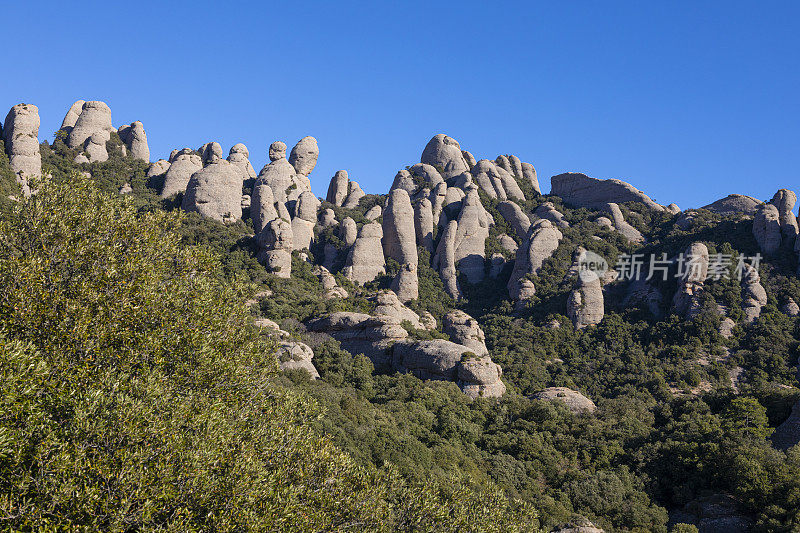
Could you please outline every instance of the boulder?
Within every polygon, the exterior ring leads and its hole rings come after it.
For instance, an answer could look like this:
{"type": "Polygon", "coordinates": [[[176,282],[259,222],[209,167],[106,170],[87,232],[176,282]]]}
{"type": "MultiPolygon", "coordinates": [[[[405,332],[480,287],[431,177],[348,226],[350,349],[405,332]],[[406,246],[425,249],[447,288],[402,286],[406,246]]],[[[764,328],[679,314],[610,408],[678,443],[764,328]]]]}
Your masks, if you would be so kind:
{"type": "Polygon", "coordinates": [[[466,395],[472,399],[483,398],[498,398],[504,395],[506,391],[505,384],[501,381],[502,371],[501,367],[492,361],[488,355],[480,356],[469,352],[462,355],[457,370],[457,384],[466,395]]]}
{"type": "Polygon", "coordinates": [[[10,166],[15,175],[16,180],[19,184],[24,195],[29,197],[30,191],[28,184],[29,178],[41,176],[42,172],[41,156],[38,135],[40,124],[39,110],[35,105],[21,103],[12,107],[7,115],[1,129],[6,151],[9,157],[10,166]]]}
{"type": "Polygon", "coordinates": [[[109,156],[106,143],[110,140],[110,133],[104,130],[100,130],[92,134],[85,142],[83,152],[90,162],[103,162],[108,160],[109,156]]]}
{"type": "Polygon", "coordinates": [[[396,342],[402,341],[408,337],[408,332],[400,325],[401,319],[387,314],[375,316],[362,313],[343,312],[336,312],[310,321],[307,326],[310,331],[326,333],[340,342],[343,348],[353,354],[362,353],[370,359],[379,370],[389,370],[391,366],[392,348],[396,342]]]}
{"type": "Polygon", "coordinates": [[[274,141],[269,147],[268,152],[268,156],[271,162],[286,158],[286,151],[287,147],[286,144],[281,141],[274,141]]]}
{"type": "Polygon", "coordinates": [[[736,324],[730,317],[726,317],[721,320],[718,330],[719,333],[723,338],[728,339],[733,336],[733,331],[736,325],[736,324]]]}
{"type": "Polygon", "coordinates": [[[594,413],[596,409],[594,402],[579,392],[565,387],[550,387],[536,393],[531,396],[532,399],[553,402],[560,402],[566,405],[569,410],[576,414],[584,412],[594,413]]]}
{"type": "Polygon", "coordinates": [[[256,234],[260,233],[269,221],[273,220],[279,216],[272,190],[266,183],[262,182],[256,181],[251,194],[250,216],[256,234]]]}
{"type": "Polygon", "coordinates": [[[412,176],[408,170],[403,169],[397,172],[390,188],[390,192],[395,189],[401,189],[406,191],[411,196],[416,192],[417,186],[412,176]]]}
{"type": "Polygon", "coordinates": [[[306,136],[297,143],[293,148],[289,157],[289,162],[295,169],[297,173],[302,175],[307,176],[312,172],[317,162],[319,155],[319,150],[316,139],[310,136],[306,136]]]}
{"type": "Polygon", "coordinates": [[[529,163],[521,162],[523,174],[524,179],[528,181],[531,185],[533,189],[537,194],[541,194],[540,186],[538,180],[537,174],[535,168],[529,163]]]}
{"type": "Polygon", "coordinates": [[[754,215],[756,210],[763,202],[752,197],[738,194],[731,194],[726,197],[716,201],[703,207],[703,208],[716,213],[724,215],[738,213],[742,213],[748,215],[754,215]]]}
{"type": "Polygon", "coordinates": [[[376,293],[370,300],[375,303],[375,307],[372,313],[373,316],[389,316],[397,319],[399,323],[407,320],[414,329],[425,329],[419,316],[413,311],[404,305],[402,301],[395,292],[383,290],[376,293]]]}
{"type": "Polygon", "coordinates": [[[342,298],[347,298],[349,295],[345,289],[339,286],[334,276],[330,273],[328,269],[323,266],[316,266],[312,271],[319,279],[323,289],[323,298],[327,300],[342,298]]]}
{"type": "Polygon", "coordinates": [[[116,131],[112,125],[111,110],[104,102],[98,101],[87,101],[82,106],[81,112],[70,132],[67,138],[67,144],[69,148],[76,149],[82,148],[86,142],[93,134],[103,131],[109,133],[116,131]]]}
{"type": "Polygon", "coordinates": [[[163,187],[162,186],[161,198],[168,198],[178,193],[184,193],[192,175],[196,172],[202,169],[202,161],[199,155],[187,148],[185,148],[171,158],[171,163],[165,175],[163,187]]]}
{"type": "Polygon", "coordinates": [[[743,505],[738,501],[729,495],[717,493],[702,493],[704,494],[688,503],[680,510],[673,513],[674,522],[696,525],[700,533],[747,533],[753,530],[754,521],[742,511],[743,505]]]}
{"type": "Polygon", "coordinates": [[[256,173],[249,159],[249,151],[243,143],[236,143],[230,150],[227,159],[229,162],[239,168],[245,181],[251,179],[255,180],[257,177],[256,173]]]}
{"type": "Polygon", "coordinates": [[[557,210],[552,202],[544,202],[534,211],[534,215],[542,219],[550,220],[554,224],[559,227],[565,228],[570,226],[568,222],[565,219],[563,214],[557,210]]]}
{"type": "Polygon", "coordinates": [[[150,162],[150,152],[144,127],[141,121],[135,121],[129,125],[119,128],[118,133],[121,140],[127,148],[127,153],[134,158],[146,162],[150,162]]]}
{"type": "Polygon", "coordinates": [[[794,299],[788,298],[787,302],[782,306],[781,311],[785,314],[792,317],[797,317],[800,313],[800,306],[796,303],[794,299]]]}
{"type": "Polygon", "coordinates": [[[471,351],[479,356],[489,355],[485,342],[485,335],[478,322],[468,314],[460,310],[453,310],[444,315],[443,320],[443,332],[449,336],[452,341],[465,346],[471,351]]]}
{"type": "Polygon", "coordinates": [[[345,217],[340,226],[339,235],[340,238],[348,248],[354,245],[358,235],[358,230],[357,225],[353,219],[349,217],[345,217]]]}
{"type": "Polygon", "coordinates": [[[241,198],[242,194],[242,176],[238,168],[227,161],[219,159],[191,175],[182,203],[182,209],[189,212],[197,212],[204,217],[223,222],[233,222],[242,218],[241,198]]]}
{"type": "Polygon", "coordinates": [[[582,517],[581,519],[575,520],[567,524],[560,526],[552,531],[552,533],[604,533],[603,529],[599,528],[589,521],[582,517]]]}
{"type": "Polygon", "coordinates": [[[380,205],[373,205],[364,215],[365,218],[370,221],[375,221],[382,216],[383,211],[380,205]]]}
{"type": "Polygon", "coordinates": [[[779,211],[777,207],[771,204],[762,204],[758,208],[755,214],[753,224],[753,234],[762,252],[768,256],[772,255],[779,249],[782,239],[779,211]]]}
{"type": "Polygon", "coordinates": [[[419,163],[409,167],[408,172],[412,179],[414,184],[414,189],[408,193],[412,195],[422,189],[428,188],[427,189],[432,190],[439,184],[444,182],[444,180],[436,168],[431,165],[422,163],[419,163]]]}
{"type": "Polygon", "coordinates": [[[293,249],[293,236],[290,222],[282,218],[277,218],[268,222],[264,228],[257,236],[257,242],[260,248],[258,256],[259,261],[265,264],[268,270],[281,278],[289,278],[291,274],[291,253],[293,249]]]}
{"type": "Polygon", "coordinates": [[[678,205],[674,203],[671,203],[665,207],[665,211],[669,213],[669,214],[676,215],[681,213],[681,211],[678,205]]]}
{"type": "Polygon", "coordinates": [[[467,164],[470,170],[473,166],[474,167],[477,162],[474,156],[469,151],[463,150],[462,151],[462,155],[467,163],[467,164]]]}
{"type": "Polygon", "coordinates": [[[662,309],[663,305],[663,296],[659,289],[648,281],[643,277],[631,280],[626,287],[626,293],[622,303],[624,308],[633,306],[642,305],[656,318],[661,318],[664,314],[662,309]]]}
{"type": "Polygon", "coordinates": [[[307,345],[301,342],[290,340],[283,340],[278,343],[276,354],[279,366],[282,371],[291,370],[306,370],[312,379],[317,379],[320,377],[318,372],[312,362],[314,355],[313,350],[307,345]]]}
{"type": "Polygon", "coordinates": [[[485,241],[489,234],[489,225],[488,214],[481,203],[477,190],[473,188],[469,190],[463,200],[458,219],[458,224],[455,237],[454,259],[459,272],[465,275],[469,283],[477,283],[483,280],[485,276],[484,264],[485,260],[485,241]]]}
{"type": "Polygon", "coordinates": [[[328,189],[326,199],[328,202],[338,207],[342,206],[348,194],[349,184],[349,178],[346,170],[338,170],[331,179],[328,189]]]}
{"type": "Polygon", "coordinates": [[[419,285],[417,268],[417,264],[411,263],[404,263],[392,281],[390,290],[394,291],[402,302],[407,302],[418,299],[419,294],[419,285]]]}
{"type": "Polygon", "coordinates": [[[501,234],[497,236],[498,242],[503,249],[513,254],[518,250],[519,246],[515,240],[509,236],[505,234],[501,234]]]}
{"type": "Polygon", "coordinates": [[[338,225],[336,218],[335,212],[331,208],[327,208],[320,212],[318,217],[318,221],[321,227],[325,228],[338,225]]]}
{"type": "Polygon", "coordinates": [[[297,188],[296,175],[295,168],[284,158],[280,158],[275,160],[264,166],[257,177],[256,184],[267,184],[271,189],[276,202],[287,203],[290,191],[297,188]]]}
{"type": "Polygon", "coordinates": [[[577,278],[577,284],[574,290],[570,294],[567,301],[567,315],[571,320],[575,328],[580,329],[590,325],[596,325],[602,321],[604,314],[604,300],[601,279],[592,271],[585,270],[577,278]]]}
{"type": "Polygon", "coordinates": [[[216,142],[208,142],[198,149],[198,151],[201,155],[202,161],[204,166],[216,163],[222,159],[223,152],[220,143],[216,142]]]}
{"type": "Polygon", "coordinates": [[[450,341],[439,339],[416,341],[407,340],[398,342],[394,346],[392,357],[392,364],[395,369],[402,372],[409,372],[424,380],[439,380],[456,381],[459,364],[463,355],[469,351],[467,347],[450,341]]]}
{"type": "Polygon", "coordinates": [[[609,179],[603,180],[592,178],[581,173],[564,173],[551,178],[551,193],[562,198],[566,204],[578,207],[597,208],[604,208],[607,203],[622,203],[632,201],[637,201],[656,211],[663,211],[663,207],[655,202],[643,192],[623,181],[615,179],[609,179]]]}
{"type": "Polygon", "coordinates": [[[461,151],[459,143],[454,139],[443,134],[438,134],[429,141],[422,153],[420,162],[438,168],[442,170],[441,177],[446,180],[450,178],[469,171],[469,167],[461,151]]]}
{"type": "Polygon", "coordinates": [[[343,272],[348,279],[354,282],[363,284],[373,280],[379,275],[385,273],[385,263],[382,243],[383,231],[381,225],[375,222],[364,225],[358,233],[358,237],[349,252],[343,272]]]}

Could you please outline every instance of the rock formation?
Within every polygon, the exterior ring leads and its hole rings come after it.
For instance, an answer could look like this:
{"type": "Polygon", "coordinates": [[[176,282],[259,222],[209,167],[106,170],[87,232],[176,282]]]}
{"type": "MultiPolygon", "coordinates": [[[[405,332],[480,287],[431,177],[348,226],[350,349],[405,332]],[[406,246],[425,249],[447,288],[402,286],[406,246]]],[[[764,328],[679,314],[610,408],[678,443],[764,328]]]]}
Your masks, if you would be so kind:
{"type": "Polygon", "coordinates": [[[242,218],[241,200],[242,196],[242,175],[239,168],[225,160],[212,157],[209,164],[192,175],[187,186],[182,202],[182,209],[189,212],[197,212],[204,217],[223,222],[233,222],[242,218]]]}
{"type": "Polygon", "coordinates": [[[330,182],[326,198],[328,202],[338,207],[343,205],[349,191],[349,178],[346,170],[340,170],[335,173],[330,182]]]}
{"type": "Polygon", "coordinates": [[[150,162],[150,152],[144,127],[141,121],[135,121],[129,125],[123,126],[119,128],[118,132],[120,139],[127,148],[127,153],[134,158],[146,162],[150,162]]]}
{"type": "Polygon", "coordinates": [[[286,151],[287,147],[286,144],[281,141],[274,141],[269,147],[268,152],[268,156],[271,162],[286,158],[286,151]]]}
{"type": "Polygon", "coordinates": [[[112,125],[111,110],[104,102],[98,101],[88,101],[83,104],[79,115],[67,138],[67,145],[73,149],[78,149],[82,148],[87,140],[94,134],[103,131],[109,133],[116,131],[112,125]]]}
{"type": "Polygon", "coordinates": [[[782,239],[779,211],[777,207],[771,204],[761,204],[755,213],[753,224],[753,234],[763,254],[767,256],[773,255],[780,247],[782,239]]]}
{"type": "Polygon", "coordinates": [[[184,193],[192,175],[196,172],[202,169],[202,161],[199,155],[189,148],[185,148],[170,159],[170,164],[165,176],[161,194],[161,198],[168,198],[178,193],[184,193]]]}
{"type": "Polygon", "coordinates": [[[150,178],[152,177],[165,175],[170,167],[170,162],[163,159],[159,159],[151,164],[146,174],[146,177],[150,178]]]}
{"type": "Polygon", "coordinates": [[[551,387],[543,390],[532,395],[532,399],[553,402],[560,402],[566,405],[569,410],[576,414],[584,412],[593,413],[596,409],[594,402],[579,392],[573,390],[565,387],[551,387]]]}
{"type": "Polygon", "coordinates": [[[453,310],[444,315],[443,320],[443,332],[447,334],[453,342],[464,345],[471,351],[479,356],[484,356],[489,354],[488,350],[485,344],[485,335],[478,322],[468,314],[460,310],[453,310]]]}
{"type": "Polygon", "coordinates": [[[760,316],[761,308],[767,304],[767,294],[764,288],[760,283],[760,278],[757,270],[747,263],[744,263],[741,282],[742,290],[742,309],[745,315],[745,321],[749,323],[752,322],[760,316]]]}
{"type": "Polygon", "coordinates": [[[9,157],[10,166],[25,196],[30,196],[28,181],[31,177],[42,176],[42,167],[40,149],[38,138],[40,123],[38,108],[33,105],[23,103],[12,107],[6,117],[2,129],[2,133],[6,152],[9,157]]]}
{"type": "Polygon", "coordinates": [[[313,170],[317,162],[319,155],[319,150],[316,139],[310,136],[306,136],[297,143],[293,148],[289,157],[289,162],[295,169],[297,173],[304,176],[308,176],[313,170]]]}
{"type": "Polygon", "coordinates": [[[683,271],[678,284],[678,290],[673,299],[673,304],[677,313],[687,318],[693,318],[700,310],[700,298],[707,275],[709,262],[709,255],[706,244],[695,242],[688,247],[684,253],[683,271]]]}
{"type": "Polygon", "coordinates": [[[780,425],[776,428],[772,436],[772,440],[775,447],[782,450],[787,450],[791,447],[800,443],[800,400],[792,408],[790,416],[780,425]]]}
{"type": "Polygon", "coordinates": [[[433,238],[435,225],[434,223],[433,210],[431,202],[427,197],[423,197],[414,204],[414,224],[417,243],[430,252],[433,252],[433,238]]]}
{"type": "Polygon", "coordinates": [[[283,218],[275,218],[267,223],[263,230],[257,236],[257,242],[260,248],[258,256],[259,261],[265,264],[269,271],[282,278],[289,278],[291,274],[291,253],[293,249],[293,237],[290,222],[283,218]]]}
{"type": "Polygon", "coordinates": [[[483,280],[485,276],[484,266],[485,258],[485,241],[489,234],[489,226],[488,215],[481,202],[477,190],[473,188],[468,191],[462,202],[461,210],[459,215],[455,238],[454,260],[459,272],[465,275],[469,283],[477,283],[483,280]]]}
{"type": "Polygon", "coordinates": [[[523,239],[527,237],[531,223],[529,218],[516,203],[509,201],[504,201],[497,204],[497,209],[503,217],[511,226],[520,238],[523,239]]]}
{"type": "Polygon", "coordinates": [[[230,150],[227,159],[228,161],[239,168],[243,176],[243,180],[256,179],[257,177],[255,170],[249,160],[249,151],[243,143],[236,143],[230,150]]]}
{"type": "Polygon", "coordinates": [[[469,172],[469,167],[461,151],[459,143],[454,139],[443,134],[438,134],[431,139],[426,146],[423,151],[420,162],[442,170],[441,177],[446,180],[465,172],[469,172]]]}
{"type": "Polygon", "coordinates": [[[781,232],[785,240],[793,242],[798,233],[798,222],[792,211],[797,201],[797,197],[795,193],[787,189],[780,189],[773,197],[770,203],[778,209],[781,232]]]}
{"type": "Polygon", "coordinates": [[[471,171],[472,180],[479,187],[491,198],[525,200],[524,195],[518,184],[512,175],[505,169],[493,162],[485,159],[477,162],[471,171]]]}
{"type": "MultiPolygon", "coordinates": [[[[110,140],[110,133],[104,130],[100,130],[92,134],[85,142],[83,146],[83,154],[79,154],[78,158],[82,155],[87,158],[89,162],[103,162],[108,160],[109,156],[106,143],[110,140]]],[[[76,158],[75,163],[81,162],[76,156],[76,158]]]]}
{"type": "Polygon", "coordinates": [[[611,214],[611,218],[615,229],[625,237],[630,242],[639,243],[644,241],[644,238],[642,234],[625,220],[621,210],[616,203],[609,203],[604,206],[605,210],[611,214]]]}
{"type": "Polygon", "coordinates": [[[644,193],[627,183],[616,179],[610,179],[602,180],[589,177],[581,173],[564,173],[551,178],[552,187],[551,193],[562,198],[566,204],[578,207],[603,208],[609,203],[620,203],[635,201],[643,203],[650,208],[657,211],[662,211],[663,207],[656,203],[644,193]]]}
{"type": "Polygon", "coordinates": [[[365,195],[365,194],[357,182],[350,180],[350,191],[347,196],[342,206],[343,207],[349,209],[353,209],[358,207],[360,201],[365,195]]]}
{"type": "Polygon", "coordinates": [[[306,370],[313,380],[320,377],[318,372],[312,362],[314,355],[313,350],[307,345],[301,342],[292,340],[283,340],[278,342],[278,346],[276,354],[278,360],[279,366],[282,371],[291,370],[306,370]]]}
{"type": "Polygon", "coordinates": [[[567,301],[567,315],[571,320],[575,328],[580,329],[590,325],[595,325],[601,322],[604,315],[604,300],[601,281],[597,274],[592,271],[583,271],[577,278],[576,287],[570,294],[567,301]]]}
{"type": "Polygon", "coordinates": [[[314,239],[314,228],[316,224],[317,216],[317,211],[320,205],[319,201],[310,191],[303,191],[294,205],[294,215],[291,222],[293,237],[293,245],[295,250],[309,249],[314,239]]]}
{"type": "Polygon", "coordinates": [[[527,236],[517,251],[514,269],[509,280],[508,286],[509,294],[513,300],[523,300],[532,297],[532,284],[524,283],[529,275],[537,274],[544,261],[555,252],[563,235],[549,220],[540,220],[532,225],[527,236]]]}
{"type": "Polygon", "coordinates": [[[328,269],[323,266],[316,266],[311,272],[318,277],[323,289],[323,298],[327,300],[338,298],[347,298],[349,295],[345,289],[339,286],[334,276],[330,273],[328,269]]]}
{"type": "Polygon", "coordinates": [[[84,100],[79,100],[72,104],[72,105],[65,116],[60,127],[60,131],[62,131],[68,135],[71,131],[75,125],[81,113],[83,108],[84,100]]]}
{"type": "Polygon", "coordinates": [[[554,224],[559,227],[563,228],[570,227],[569,222],[566,221],[563,214],[557,210],[552,202],[544,202],[534,211],[534,215],[542,219],[550,220],[554,224]]]}
{"type": "Polygon", "coordinates": [[[402,265],[408,263],[417,264],[416,234],[414,224],[414,211],[408,193],[403,189],[394,189],[389,194],[386,210],[383,215],[382,227],[383,231],[383,241],[384,257],[393,259],[402,265]]]}
{"type": "Polygon", "coordinates": [[[456,220],[451,220],[445,227],[442,233],[433,261],[433,268],[438,271],[443,282],[445,290],[452,298],[456,300],[460,298],[460,290],[457,279],[457,273],[455,261],[455,246],[458,224],[456,220]]]}
{"type": "Polygon", "coordinates": [[[763,202],[752,197],[738,194],[731,194],[726,197],[716,201],[703,207],[703,208],[718,214],[727,215],[727,214],[742,213],[748,215],[754,215],[757,209],[763,202]]]}
{"type": "Polygon", "coordinates": [[[288,202],[290,190],[294,191],[297,187],[296,172],[294,168],[284,156],[273,160],[272,156],[280,153],[279,149],[273,150],[273,146],[277,143],[273,143],[270,149],[270,156],[271,162],[263,167],[258,176],[256,182],[256,186],[264,184],[270,187],[276,201],[283,203],[288,202]]]}
{"type": "Polygon", "coordinates": [[[349,252],[343,272],[348,279],[354,282],[363,284],[373,280],[380,274],[385,273],[385,263],[382,243],[383,231],[381,225],[375,222],[364,225],[358,233],[358,237],[349,252]]]}

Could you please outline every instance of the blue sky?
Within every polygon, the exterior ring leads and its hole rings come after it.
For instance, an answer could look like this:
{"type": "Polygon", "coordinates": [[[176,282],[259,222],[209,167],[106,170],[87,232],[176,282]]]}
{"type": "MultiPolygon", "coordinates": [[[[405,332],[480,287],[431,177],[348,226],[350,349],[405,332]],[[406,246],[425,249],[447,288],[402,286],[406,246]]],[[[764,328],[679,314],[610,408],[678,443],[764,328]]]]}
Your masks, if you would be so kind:
{"type": "Polygon", "coordinates": [[[334,171],[346,168],[368,193],[386,192],[397,170],[418,161],[424,145],[435,133],[448,133],[480,159],[512,152],[537,167],[543,190],[549,191],[549,177],[568,170],[627,180],[662,203],[676,202],[681,208],[700,206],[732,192],[768,199],[781,186],[800,192],[800,68],[800,4],[793,2],[408,2],[404,3],[298,2],[291,4],[194,2],[84,2],[76,4],[42,1],[34,3],[2,2],[5,59],[0,86],[0,107],[7,108],[22,101],[39,105],[42,122],[40,138],[51,138],[73,101],[99,99],[111,105],[115,126],[140,119],[145,125],[153,158],[166,157],[171,149],[217,140],[227,149],[236,142],[245,142],[257,171],[266,161],[269,142],[283,139],[290,147],[305,134],[317,137],[322,155],[311,177],[315,193],[323,196],[334,171]]]}

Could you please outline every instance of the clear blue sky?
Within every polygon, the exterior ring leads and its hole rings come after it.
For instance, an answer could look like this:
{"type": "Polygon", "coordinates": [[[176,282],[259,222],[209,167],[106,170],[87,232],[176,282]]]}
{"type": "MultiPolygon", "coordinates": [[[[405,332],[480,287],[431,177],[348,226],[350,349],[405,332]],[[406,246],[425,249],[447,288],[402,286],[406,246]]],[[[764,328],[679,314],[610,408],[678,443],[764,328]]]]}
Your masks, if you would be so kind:
{"type": "Polygon", "coordinates": [[[317,137],[322,155],[311,177],[315,193],[323,196],[332,173],[343,167],[368,192],[386,192],[397,170],[416,162],[430,137],[443,131],[481,159],[512,152],[537,167],[543,190],[549,191],[549,176],[568,170],[629,181],[663,203],[676,202],[683,208],[702,205],[733,191],[767,199],[781,186],[800,191],[800,5],[796,2],[432,2],[404,3],[300,2],[269,5],[262,2],[109,2],[2,2],[4,62],[0,85],[0,107],[6,109],[22,101],[39,105],[42,121],[41,138],[51,139],[72,101],[98,99],[111,105],[115,125],[143,120],[153,158],[166,157],[171,149],[218,140],[226,151],[235,142],[245,142],[257,171],[267,160],[267,145],[281,139],[291,146],[305,134],[317,137]]]}

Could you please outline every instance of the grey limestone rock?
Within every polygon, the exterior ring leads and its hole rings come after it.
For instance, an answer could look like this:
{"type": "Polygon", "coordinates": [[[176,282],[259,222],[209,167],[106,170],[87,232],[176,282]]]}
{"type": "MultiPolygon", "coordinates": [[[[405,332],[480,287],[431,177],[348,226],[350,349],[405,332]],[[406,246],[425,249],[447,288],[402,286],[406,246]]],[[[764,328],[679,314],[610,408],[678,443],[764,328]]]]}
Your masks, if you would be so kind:
{"type": "Polygon", "coordinates": [[[182,209],[191,212],[197,212],[204,217],[223,222],[233,222],[242,218],[241,200],[242,194],[242,176],[238,168],[227,161],[219,159],[193,174],[190,179],[182,203],[182,209]]]}
{"type": "Polygon", "coordinates": [[[581,173],[566,173],[555,176],[551,179],[552,186],[551,193],[560,196],[566,204],[573,205],[579,207],[602,208],[609,203],[622,203],[632,201],[641,202],[653,210],[662,211],[663,207],[655,202],[644,193],[626,182],[615,179],[600,180],[581,173]]]}
{"type": "Polygon", "coordinates": [[[1,129],[11,169],[25,196],[30,196],[30,189],[28,185],[28,179],[42,175],[41,156],[38,135],[40,124],[39,110],[35,105],[21,103],[12,107],[6,117],[1,129]]]}
{"type": "Polygon", "coordinates": [[[460,147],[459,143],[454,139],[443,134],[438,134],[430,140],[423,151],[420,162],[426,164],[442,169],[442,177],[446,180],[464,172],[468,172],[469,168],[460,147]]]}
{"type": "Polygon", "coordinates": [[[382,243],[383,231],[380,224],[372,222],[363,226],[359,232],[358,237],[349,252],[343,272],[348,279],[354,282],[363,284],[373,280],[380,274],[385,273],[385,263],[382,243]]]}
{"type": "Polygon", "coordinates": [[[594,402],[579,392],[565,387],[551,387],[543,390],[532,395],[532,399],[541,400],[551,402],[560,402],[566,405],[572,412],[577,414],[584,412],[593,413],[596,409],[594,402]]]}
{"type": "Polygon", "coordinates": [[[297,173],[302,175],[307,176],[312,172],[317,162],[319,155],[319,150],[316,139],[310,136],[306,136],[297,143],[293,148],[289,157],[289,161],[295,169],[297,173]]]}

